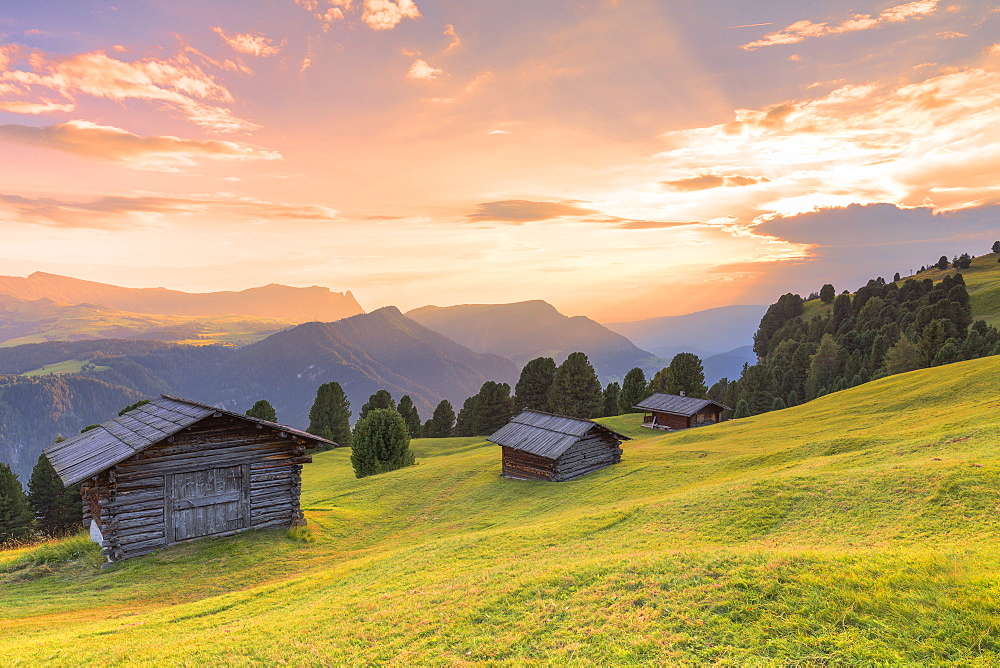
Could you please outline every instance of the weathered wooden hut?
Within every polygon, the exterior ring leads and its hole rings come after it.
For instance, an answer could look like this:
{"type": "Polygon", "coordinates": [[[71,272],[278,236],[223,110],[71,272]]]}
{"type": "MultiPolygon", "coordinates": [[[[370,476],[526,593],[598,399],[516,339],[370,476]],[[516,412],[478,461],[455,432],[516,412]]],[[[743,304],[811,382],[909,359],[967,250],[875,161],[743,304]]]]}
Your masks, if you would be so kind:
{"type": "Polygon", "coordinates": [[[78,436],[51,446],[44,452],[65,485],[81,483],[84,522],[110,562],[142,555],[179,542],[207,536],[228,535],[249,529],[286,526],[304,522],[299,503],[302,464],[312,461],[305,448],[334,442],[295,429],[203,404],[164,395],[78,436]]]}
{"type": "Polygon", "coordinates": [[[525,410],[487,439],[502,447],[502,475],[509,478],[560,481],[569,480],[619,462],[622,454],[621,443],[629,438],[593,421],[530,410],[525,410]]]}
{"type": "Polygon", "coordinates": [[[643,427],[668,430],[678,430],[718,423],[722,421],[722,412],[731,408],[712,400],[672,394],[656,393],[633,407],[644,411],[643,427]]]}

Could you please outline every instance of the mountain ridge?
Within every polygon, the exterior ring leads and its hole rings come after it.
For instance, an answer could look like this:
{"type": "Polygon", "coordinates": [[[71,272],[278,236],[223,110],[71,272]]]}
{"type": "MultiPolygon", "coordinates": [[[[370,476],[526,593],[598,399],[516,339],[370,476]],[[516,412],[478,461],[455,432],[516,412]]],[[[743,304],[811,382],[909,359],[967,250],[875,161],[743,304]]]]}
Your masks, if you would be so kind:
{"type": "Polygon", "coordinates": [[[298,288],[273,283],[237,291],[221,291],[202,293],[192,293],[164,288],[130,288],[43,272],[35,272],[26,277],[0,276],[0,293],[28,301],[46,298],[58,303],[71,305],[92,304],[137,313],[169,315],[244,315],[299,323],[314,320],[332,321],[364,312],[350,291],[336,292],[321,286],[298,288]]]}

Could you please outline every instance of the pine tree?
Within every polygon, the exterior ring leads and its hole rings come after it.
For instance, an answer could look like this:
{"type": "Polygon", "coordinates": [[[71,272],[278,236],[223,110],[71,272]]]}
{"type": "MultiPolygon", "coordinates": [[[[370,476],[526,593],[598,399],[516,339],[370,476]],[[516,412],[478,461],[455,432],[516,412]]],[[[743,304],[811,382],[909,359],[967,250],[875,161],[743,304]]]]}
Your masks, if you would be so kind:
{"type": "Polygon", "coordinates": [[[132,404],[122,409],[118,412],[118,416],[123,416],[124,414],[144,405],[150,403],[150,400],[146,399],[132,404]]]}
{"type": "Polygon", "coordinates": [[[31,537],[33,520],[30,506],[17,477],[6,463],[0,463],[0,546],[10,542],[26,540],[31,537]]]}
{"type": "Polygon", "coordinates": [[[669,367],[664,367],[655,373],[647,386],[646,397],[656,393],[668,393],[671,383],[670,379],[671,373],[669,367]]]}
{"type": "Polygon", "coordinates": [[[603,415],[607,417],[619,415],[618,399],[621,391],[620,386],[618,382],[609,382],[603,392],[603,415]]]}
{"type": "Polygon", "coordinates": [[[828,304],[832,303],[837,295],[834,286],[831,284],[824,284],[819,293],[820,299],[823,303],[828,304]]]}
{"type": "Polygon", "coordinates": [[[491,381],[486,381],[482,386],[476,398],[471,418],[471,427],[472,435],[480,435],[487,436],[493,433],[509,422],[512,416],[513,402],[510,396],[510,388],[508,384],[491,381]]]}
{"type": "Polygon", "coordinates": [[[774,399],[771,409],[773,411],[782,410],[788,407],[783,399],[779,396],[774,399]]]}
{"type": "Polygon", "coordinates": [[[82,524],[82,503],[79,485],[65,487],[46,456],[42,453],[33,469],[28,484],[28,499],[39,530],[46,536],[59,536],[78,530],[82,524]]]}
{"type": "Polygon", "coordinates": [[[409,395],[404,395],[400,400],[397,410],[403,418],[409,430],[411,438],[418,438],[420,434],[421,422],[418,412],[409,395]]]}
{"type": "Polygon", "coordinates": [[[351,414],[350,403],[339,383],[335,382],[330,382],[320,385],[317,389],[316,397],[309,413],[309,421],[308,432],[332,441],[342,446],[351,445],[351,435],[350,420],[351,414]]]}
{"type": "Polygon", "coordinates": [[[522,370],[518,381],[515,387],[514,406],[513,413],[519,413],[525,409],[532,409],[549,413],[548,396],[556,370],[556,362],[550,357],[539,357],[528,362],[522,370]]]}
{"type": "Polygon", "coordinates": [[[366,417],[371,410],[378,409],[383,409],[396,410],[396,404],[387,390],[381,389],[369,397],[368,401],[363,405],[359,414],[359,419],[366,417]]]}
{"type": "Polygon", "coordinates": [[[946,270],[949,266],[949,262],[947,256],[942,255],[934,266],[940,270],[946,270]]]}
{"type": "Polygon", "coordinates": [[[745,400],[741,399],[736,406],[734,415],[734,419],[739,419],[752,416],[748,402],[745,400]]]}
{"type": "Polygon", "coordinates": [[[1000,240],[998,240],[993,243],[991,248],[993,253],[1000,253],[1000,240]]]}
{"type": "Polygon", "coordinates": [[[840,372],[840,354],[842,347],[831,334],[824,334],[816,353],[811,356],[809,371],[806,383],[807,396],[816,397],[819,388],[825,386],[829,387],[840,372]]]}
{"type": "Polygon", "coordinates": [[[454,429],[454,436],[465,437],[474,435],[472,427],[472,420],[478,395],[474,395],[466,399],[456,418],[454,429]]]}
{"type": "Polygon", "coordinates": [[[894,273],[893,282],[898,284],[901,280],[901,276],[899,272],[894,273]]]}
{"type": "Polygon", "coordinates": [[[276,412],[272,405],[265,399],[260,399],[251,408],[246,411],[247,416],[271,422],[277,422],[276,412]]]}
{"type": "Polygon", "coordinates": [[[428,421],[426,437],[433,438],[445,438],[451,436],[454,428],[455,416],[454,409],[448,400],[442,400],[435,409],[432,418],[428,421]]]}
{"type": "Polygon", "coordinates": [[[634,409],[634,406],[650,396],[648,390],[646,383],[645,374],[641,368],[635,367],[625,375],[618,398],[618,414],[626,414],[636,412],[641,412],[634,409]]]}
{"type": "Polygon", "coordinates": [[[668,393],[678,395],[683,392],[686,396],[701,398],[706,398],[707,390],[703,368],[701,359],[697,355],[687,352],[682,352],[674,356],[669,367],[670,374],[669,378],[668,393]]]}
{"type": "Polygon", "coordinates": [[[402,416],[395,409],[373,408],[365,417],[358,420],[353,432],[351,461],[357,478],[399,469],[414,464],[414,456],[410,448],[409,430],[402,416]]]}
{"type": "Polygon", "coordinates": [[[603,401],[602,388],[595,371],[585,354],[581,352],[574,352],[558,367],[555,375],[549,397],[549,404],[551,412],[572,417],[585,418],[595,417],[600,413],[603,401]]]}

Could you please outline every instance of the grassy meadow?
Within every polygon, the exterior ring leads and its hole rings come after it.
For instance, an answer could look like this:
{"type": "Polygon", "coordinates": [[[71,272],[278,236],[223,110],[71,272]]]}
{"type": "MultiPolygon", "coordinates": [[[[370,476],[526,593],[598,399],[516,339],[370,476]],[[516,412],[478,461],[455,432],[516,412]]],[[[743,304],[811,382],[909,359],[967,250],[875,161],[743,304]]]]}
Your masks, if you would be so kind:
{"type": "Polygon", "coordinates": [[[81,537],[0,553],[0,653],[5,663],[274,664],[309,665],[363,663],[460,665],[469,663],[562,664],[717,663],[721,664],[944,663],[995,665],[1000,655],[1000,356],[894,376],[821,398],[806,405],[681,433],[665,434],[642,429],[638,414],[601,420],[630,436],[622,463],[565,484],[500,479],[498,448],[478,438],[414,440],[417,466],[356,481],[346,449],[320,454],[305,468],[302,500],[309,527],[194,542],[100,571],[97,551],[81,537]]]}

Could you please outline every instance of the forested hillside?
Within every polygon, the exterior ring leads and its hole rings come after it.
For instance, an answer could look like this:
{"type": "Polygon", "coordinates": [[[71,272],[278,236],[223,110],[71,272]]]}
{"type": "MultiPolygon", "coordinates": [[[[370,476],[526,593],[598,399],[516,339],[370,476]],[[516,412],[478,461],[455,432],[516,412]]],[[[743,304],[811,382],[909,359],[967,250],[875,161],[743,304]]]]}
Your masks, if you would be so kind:
{"type": "Polygon", "coordinates": [[[988,310],[997,296],[989,287],[1000,290],[1000,276],[995,253],[973,261],[978,299],[975,310],[963,273],[959,270],[942,266],[908,279],[888,282],[882,278],[873,279],[852,294],[845,291],[838,296],[830,284],[807,301],[789,292],[768,308],[753,340],[759,362],[746,368],[738,381],[722,380],[710,389],[711,396],[736,409],[738,414],[757,414],[798,404],[884,376],[1000,354],[1000,331],[985,321],[996,315],[988,310]]]}

